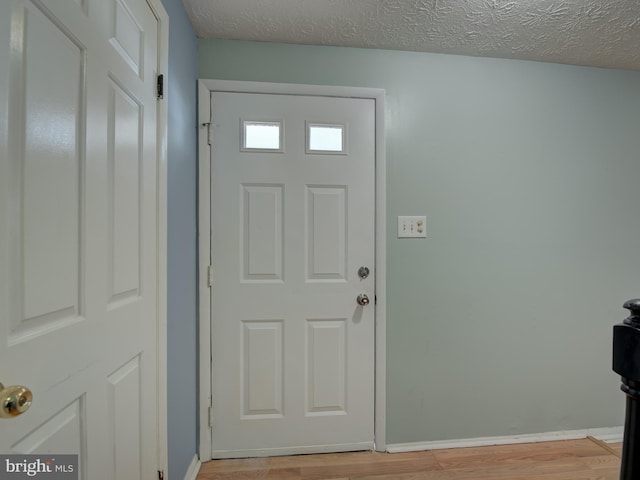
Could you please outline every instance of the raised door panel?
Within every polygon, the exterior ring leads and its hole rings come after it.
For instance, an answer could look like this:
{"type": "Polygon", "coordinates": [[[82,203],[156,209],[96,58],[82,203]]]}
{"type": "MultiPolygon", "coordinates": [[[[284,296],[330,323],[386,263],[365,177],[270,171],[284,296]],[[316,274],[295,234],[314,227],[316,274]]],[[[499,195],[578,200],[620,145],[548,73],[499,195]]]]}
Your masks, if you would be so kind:
{"type": "Polygon", "coordinates": [[[241,416],[244,420],[251,419],[280,418],[284,414],[283,403],[283,370],[284,362],[283,339],[283,321],[244,321],[242,325],[241,372],[242,381],[241,408],[241,416]]]}
{"type": "Polygon", "coordinates": [[[108,143],[109,182],[109,298],[112,306],[120,302],[135,299],[140,293],[140,224],[141,194],[140,181],[142,145],[141,140],[143,121],[141,103],[136,98],[112,79],[110,83],[109,94],[108,143]]]}
{"type": "Polygon", "coordinates": [[[130,7],[127,2],[120,0],[110,0],[111,13],[110,22],[110,42],[114,49],[125,63],[137,75],[143,77],[144,67],[143,63],[145,32],[140,21],[130,7]]]}
{"type": "Polygon", "coordinates": [[[306,198],[307,208],[307,272],[307,281],[312,282],[325,281],[334,282],[339,281],[344,282],[346,277],[347,215],[347,188],[343,186],[306,186],[307,194],[306,198]]]}
{"type": "Polygon", "coordinates": [[[283,211],[284,189],[283,185],[241,185],[240,212],[240,218],[242,249],[240,270],[242,277],[241,282],[261,282],[278,283],[283,280],[283,258],[284,254],[283,235],[283,211]]]}
{"type": "Polygon", "coordinates": [[[8,196],[11,206],[9,228],[12,234],[8,243],[12,293],[9,298],[11,311],[11,330],[10,343],[16,343],[75,321],[82,315],[82,286],[81,282],[83,238],[81,196],[83,191],[84,137],[85,106],[83,101],[85,52],[75,39],[64,29],[50,12],[41,10],[32,5],[13,8],[11,38],[14,48],[10,66],[11,72],[9,107],[8,141],[10,182],[8,196]],[[50,58],[56,58],[59,68],[43,73],[43,67],[50,58]]]}
{"type": "Polygon", "coordinates": [[[333,320],[307,320],[306,350],[306,362],[307,408],[306,415],[310,416],[343,415],[347,413],[346,394],[347,369],[346,365],[347,353],[347,323],[346,319],[337,319],[333,320]]]}
{"type": "Polygon", "coordinates": [[[110,375],[108,379],[108,415],[111,420],[110,443],[113,449],[113,468],[117,479],[131,479],[142,478],[141,461],[141,428],[140,421],[142,408],[141,399],[140,357],[135,357],[110,375]]]}
{"type": "Polygon", "coordinates": [[[80,473],[81,478],[86,478],[86,467],[87,462],[86,451],[86,402],[83,396],[71,402],[64,408],[40,424],[35,430],[30,432],[14,444],[11,453],[22,454],[65,455],[78,455],[76,467],[80,473]]]}

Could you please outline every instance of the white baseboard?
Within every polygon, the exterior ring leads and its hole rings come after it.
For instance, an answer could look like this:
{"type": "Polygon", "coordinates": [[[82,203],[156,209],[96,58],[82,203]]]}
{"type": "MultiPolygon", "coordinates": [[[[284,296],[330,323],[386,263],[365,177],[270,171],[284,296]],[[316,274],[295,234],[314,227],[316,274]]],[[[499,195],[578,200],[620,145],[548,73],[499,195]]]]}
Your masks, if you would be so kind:
{"type": "Polygon", "coordinates": [[[387,452],[395,453],[442,449],[500,445],[578,439],[591,436],[597,439],[610,443],[622,441],[623,435],[623,427],[613,427],[611,428],[601,428],[531,434],[493,437],[483,437],[466,439],[420,442],[389,444],[387,446],[387,452]]]}
{"type": "Polygon", "coordinates": [[[596,435],[591,435],[591,436],[606,443],[611,443],[622,442],[624,433],[624,427],[614,427],[616,428],[604,429],[599,429],[604,431],[600,434],[596,435]],[[606,432],[605,430],[610,430],[610,432],[606,432]]]}
{"type": "Polygon", "coordinates": [[[201,466],[201,463],[197,455],[194,455],[194,456],[188,469],[185,475],[184,480],[196,480],[198,474],[201,466]]]}

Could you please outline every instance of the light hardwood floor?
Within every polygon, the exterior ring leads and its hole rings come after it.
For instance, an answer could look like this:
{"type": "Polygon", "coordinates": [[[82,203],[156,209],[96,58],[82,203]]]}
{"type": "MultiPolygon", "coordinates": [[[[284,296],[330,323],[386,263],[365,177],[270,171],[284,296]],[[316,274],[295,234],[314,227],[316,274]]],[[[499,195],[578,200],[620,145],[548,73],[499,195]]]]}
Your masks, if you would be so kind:
{"type": "Polygon", "coordinates": [[[494,480],[618,480],[621,444],[607,444],[590,438],[577,440],[538,443],[391,454],[372,452],[310,455],[232,460],[216,460],[202,464],[197,480],[248,480],[259,479],[294,480],[494,480]]]}

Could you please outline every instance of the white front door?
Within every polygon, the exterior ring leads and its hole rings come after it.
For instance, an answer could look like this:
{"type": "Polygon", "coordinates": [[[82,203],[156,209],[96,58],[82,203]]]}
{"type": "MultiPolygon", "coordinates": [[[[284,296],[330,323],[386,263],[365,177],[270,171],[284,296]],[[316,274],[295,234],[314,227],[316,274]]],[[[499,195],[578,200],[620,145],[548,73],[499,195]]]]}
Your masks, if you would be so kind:
{"type": "Polygon", "coordinates": [[[214,458],[330,451],[373,449],[374,429],[374,333],[375,103],[366,99],[213,92],[212,97],[212,219],[211,254],[213,269],[212,312],[212,441],[214,458]]]}
{"type": "Polygon", "coordinates": [[[0,380],[4,386],[22,384],[33,392],[33,406],[19,417],[0,420],[0,454],[79,454],[79,478],[130,480],[157,478],[158,459],[157,342],[157,170],[155,77],[158,61],[158,23],[146,0],[7,0],[0,2],[0,220],[0,380]]]}

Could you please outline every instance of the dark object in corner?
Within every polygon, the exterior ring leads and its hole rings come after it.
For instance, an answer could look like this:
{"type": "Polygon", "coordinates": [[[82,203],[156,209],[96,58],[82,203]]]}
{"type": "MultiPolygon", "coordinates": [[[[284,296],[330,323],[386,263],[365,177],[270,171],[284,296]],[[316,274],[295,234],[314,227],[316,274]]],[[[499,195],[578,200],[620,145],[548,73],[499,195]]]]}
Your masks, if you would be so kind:
{"type": "Polygon", "coordinates": [[[632,314],[621,323],[614,326],[613,335],[613,370],[622,377],[621,389],[626,395],[626,413],[620,475],[620,480],[635,480],[640,479],[640,299],[634,299],[626,302],[624,308],[629,309],[632,314]]]}

